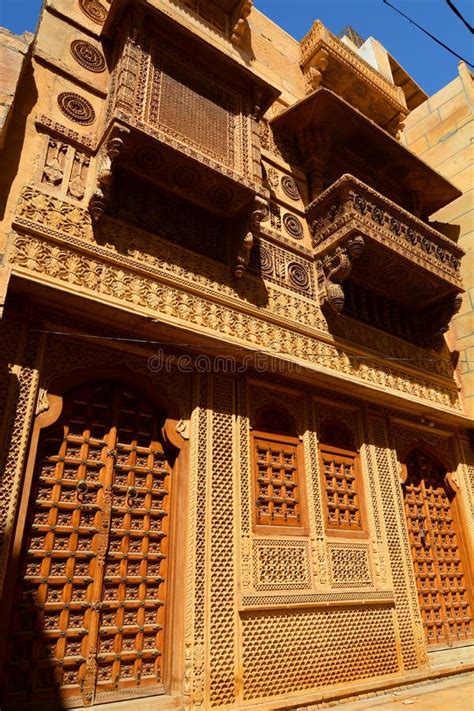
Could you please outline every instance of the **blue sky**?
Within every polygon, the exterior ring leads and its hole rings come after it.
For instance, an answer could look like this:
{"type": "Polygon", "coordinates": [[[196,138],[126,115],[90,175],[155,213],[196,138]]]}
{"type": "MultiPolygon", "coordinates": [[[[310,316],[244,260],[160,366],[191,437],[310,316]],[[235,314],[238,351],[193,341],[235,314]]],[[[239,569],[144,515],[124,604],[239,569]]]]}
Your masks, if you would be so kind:
{"type": "MultiPolygon", "coordinates": [[[[332,31],[337,34],[347,25],[351,25],[364,38],[372,35],[380,41],[427,93],[432,94],[456,76],[458,60],[431,40],[380,0],[254,0],[255,5],[289,33],[299,39],[306,33],[314,20],[318,18],[332,31]]],[[[447,5],[446,0],[390,0],[390,2],[437,37],[463,57],[474,63],[473,36],[447,5]]],[[[42,0],[0,0],[0,24],[18,33],[35,29],[42,0]]],[[[470,0],[452,0],[470,24],[474,26],[474,2],[470,0]]]]}

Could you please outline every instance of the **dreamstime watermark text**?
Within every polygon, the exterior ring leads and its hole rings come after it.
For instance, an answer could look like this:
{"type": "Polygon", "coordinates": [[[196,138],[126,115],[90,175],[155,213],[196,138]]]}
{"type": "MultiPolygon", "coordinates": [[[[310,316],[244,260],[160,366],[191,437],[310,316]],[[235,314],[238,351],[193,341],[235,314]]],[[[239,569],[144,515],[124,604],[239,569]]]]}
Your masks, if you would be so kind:
{"type": "Polygon", "coordinates": [[[175,372],[209,374],[213,373],[240,374],[252,371],[260,373],[270,372],[275,373],[302,372],[302,366],[297,363],[285,360],[263,353],[246,354],[240,358],[232,356],[213,356],[205,354],[192,355],[186,354],[178,356],[166,353],[160,348],[156,353],[148,358],[148,367],[150,371],[155,373],[159,372],[170,373],[175,372]]]}

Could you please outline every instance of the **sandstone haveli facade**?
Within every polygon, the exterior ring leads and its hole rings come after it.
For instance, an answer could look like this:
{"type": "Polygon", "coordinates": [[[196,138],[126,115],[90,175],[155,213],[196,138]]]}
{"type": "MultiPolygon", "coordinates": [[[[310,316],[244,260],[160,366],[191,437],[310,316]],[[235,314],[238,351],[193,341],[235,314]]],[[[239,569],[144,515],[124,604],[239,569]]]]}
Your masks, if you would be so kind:
{"type": "Polygon", "coordinates": [[[452,83],[430,98],[374,37],[363,41],[350,27],[338,38],[317,20],[299,43],[244,0],[45,0],[35,38],[1,31],[0,118],[0,476],[1,708],[6,710],[58,708],[153,709],[315,709],[324,704],[472,669],[473,399],[472,162],[468,154],[473,119],[472,78],[463,63],[452,83]]]}

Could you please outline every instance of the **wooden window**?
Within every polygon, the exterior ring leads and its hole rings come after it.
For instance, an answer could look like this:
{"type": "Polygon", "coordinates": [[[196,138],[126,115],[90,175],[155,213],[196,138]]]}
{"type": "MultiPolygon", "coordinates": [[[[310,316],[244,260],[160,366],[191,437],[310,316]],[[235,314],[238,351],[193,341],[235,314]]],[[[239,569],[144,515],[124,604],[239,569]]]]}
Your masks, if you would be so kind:
{"type": "Polygon", "coordinates": [[[345,533],[355,535],[364,535],[364,524],[362,490],[360,478],[359,456],[353,442],[352,434],[342,425],[338,423],[329,423],[323,427],[320,449],[320,461],[323,496],[325,507],[325,523],[328,533],[345,533]]]}
{"type": "Polygon", "coordinates": [[[283,411],[267,409],[258,416],[257,421],[260,429],[252,434],[254,493],[256,514],[255,518],[256,526],[272,526],[275,533],[275,527],[281,527],[286,531],[291,530],[296,533],[301,533],[303,525],[302,498],[302,477],[300,461],[300,440],[293,434],[282,433],[282,429],[293,433],[294,425],[291,418],[283,411]]]}

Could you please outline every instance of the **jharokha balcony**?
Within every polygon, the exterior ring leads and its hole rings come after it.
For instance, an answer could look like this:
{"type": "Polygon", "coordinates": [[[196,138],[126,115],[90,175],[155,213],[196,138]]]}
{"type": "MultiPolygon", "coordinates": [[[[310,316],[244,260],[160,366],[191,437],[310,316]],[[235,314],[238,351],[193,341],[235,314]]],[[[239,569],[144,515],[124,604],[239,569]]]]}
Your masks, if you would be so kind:
{"type": "Polygon", "coordinates": [[[452,315],[460,308],[462,289],[460,274],[460,262],[464,252],[455,242],[352,176],[345,174],[307,206],[307,216],[313,238],[314,252],[317,265],[319,296],[321,304],[328,315],[344,313],[424,345],[431,343],[435,334],[446,331],[452,315]]]}
{"type": "Polygon", "coordinates": [[[306,80],[308,94],[321,87],[326,87],[345,99],[350,104],[359,110],[370,119],[393,135],[397,136],[408,113],[404,92],[400,87],[395,85],[337,37],[330,32],[320,21],[316,21],[309,32],[301,41],[301,67],[306,80]]]}
{"type": "MultiPolygon", "coordinates": [[[[94,219],[100,219],[110,200],[111,186],[117,174],[126,173],[182,197],[203,209],[221,216],[236,216],[252,209],[252,201],[262,186],[257,119],[280,93],[247,68],[198,37],[156,7],[130,6],[119,2],[113,2],[103,32],[115,45],[109,101],[105,128],[101,142],[97,190],[92,199],[91,210],[94,219]]],[[[222,10],[231,14],[243,11],[243,3],[222,0],[218,5],[222,10]]]]}

